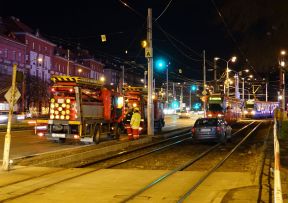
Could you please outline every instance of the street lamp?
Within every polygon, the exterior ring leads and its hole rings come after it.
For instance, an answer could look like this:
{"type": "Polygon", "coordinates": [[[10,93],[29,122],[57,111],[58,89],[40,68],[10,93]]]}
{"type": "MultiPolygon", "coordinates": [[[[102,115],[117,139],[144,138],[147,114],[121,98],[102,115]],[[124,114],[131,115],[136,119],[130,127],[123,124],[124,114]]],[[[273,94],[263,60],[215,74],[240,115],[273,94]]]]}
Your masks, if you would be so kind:
{"type": "Polygon", "coordinates": [[[105,77],[103,76],[101,76],[100,79],[101,82],[104,82],[105,81],[105,77]]]}
{"type": "Polygon", "coordinates": [[[78,69],[78,73],[82,73],[82,69],[80,69],[82,68],[78,69]]]}
{"type": "Polygon", "coordinates": [[[285,110],[285,69],[286,65],[285,58],[286,52],[285,50],[281,50],[280,53],[279,66],[280,64],[279,71],[279,76],[280,80],[279,78],[280,86],[280,93],[282,96],[281,102],[282,106],[281,104],[283,110],[285,110]]]}
{"type": "Polygon", "coordinates": [[[230,61],[234,63],[235,61],[236,63],[237,58],[238,57],[234,56],[232,57],[228,60],[225,60],[221,58],[217,57],[214,58],[215,63],[215,65],[217,60],[221,60],[226,62],[226,79],[224,85],[224,95],[226,92],[226,85],[227,87],[227,96],[229,96],[229,71],[230,73],[229,67],[229,63],[230,61]]]}

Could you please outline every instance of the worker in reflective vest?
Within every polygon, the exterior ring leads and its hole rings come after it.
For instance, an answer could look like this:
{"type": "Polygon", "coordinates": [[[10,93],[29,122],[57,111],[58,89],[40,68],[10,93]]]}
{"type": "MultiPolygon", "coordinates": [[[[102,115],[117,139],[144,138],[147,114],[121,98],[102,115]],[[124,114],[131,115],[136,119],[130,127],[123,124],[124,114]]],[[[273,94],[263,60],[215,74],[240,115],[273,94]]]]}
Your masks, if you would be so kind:
{"type": "Polygon", "coordinates": [[[138,139],[139,137],[139,129],[141,120],[141,116],[139,112],[139,108],[135,107],[134,110],[134,112],[131,119],[130,123],[132,130],[133,137],[134,139],[138,139]]]}

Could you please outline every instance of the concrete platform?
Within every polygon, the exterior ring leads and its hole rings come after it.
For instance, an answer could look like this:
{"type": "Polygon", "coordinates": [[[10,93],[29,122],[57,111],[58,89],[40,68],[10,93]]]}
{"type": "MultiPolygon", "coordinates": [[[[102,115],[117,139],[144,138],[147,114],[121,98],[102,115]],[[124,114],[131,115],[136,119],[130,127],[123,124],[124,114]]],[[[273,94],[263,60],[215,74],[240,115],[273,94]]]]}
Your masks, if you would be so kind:
{"type": "MultiPolygon", "coordinates": [[[[142,187],[148,184],[156,178],[167,172],[163,170],[138,170],[106,169],[93,172],[92,169],[69,169],[63,170],[58,168],[30,167],[18,167],[9,172],[0,171],[0,202],[4,201],[8,199],[12,202],[30,203],[33,202],[76,202],[95,202],[100,203],[113,202],[119,202],[142,187]],[[33,179],[21,182],[21,181],[31,177],[37,177],[33,179]],[[20,197],[13,199],[15,195],[20,197]],[[12,182],[17,183],[9,186],[12,182]]],[[[249,192],[247,188],[251,187],[255,189],[256,185],[253,185],[254,175],[240,172],[217,172],[204,182],[203,186],[199,187],[185,202],[206,203],[231,202],[256,202],[257,193],[253,190],[249,192]],[[238,192],[228,195],[230,191],[236,191],[238,192]]],[[[131,202],[175,202],[204,172],[197,172],[185,171],[176,173],[176,174],[132,200],[131,202]]]]}

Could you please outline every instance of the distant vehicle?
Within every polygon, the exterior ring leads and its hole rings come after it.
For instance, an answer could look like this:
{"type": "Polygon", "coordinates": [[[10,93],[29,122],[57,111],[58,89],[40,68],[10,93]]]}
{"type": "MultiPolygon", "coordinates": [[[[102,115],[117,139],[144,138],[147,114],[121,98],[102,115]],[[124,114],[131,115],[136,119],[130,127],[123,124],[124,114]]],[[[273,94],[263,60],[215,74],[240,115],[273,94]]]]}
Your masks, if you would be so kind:
{"type": "Polygon", "coordinates": [[[180,110],[179,117],[180,118],[190,118],[191,117],[190,112],[186,110],[182,110],[181,112],[180,110]]]}
{"type": "Polygon", "coordinates": [[[242,103],[239,99],[223,96],[225,95],[216,94],[212,94],[207,97],[207,103],[206,116],[212,118],[218,118],[216,117],[222,118],[230,124],[233,123],[237,122],[241,117],[242,113],[241,111],[242,103]]]}
{"type": "Polygon", "coordinates": [[[253,99],[254,100],[249,100],[245,101],[244,112],[244,117],[247,118],[252,118],[256,119],[263,118],[273,117],[273,115],[275,108],[279,106],[279,102],[258,101],[253,99]]]}
{"type": "Polygon", "coordinates": [[[8,116],[9,112],[7,111],[0,111],[0,124],[7,123],[8,119],[8,116]]]}
{"type": "Polygon", "coordinates": [[[220,118],[201,118],[197,119],[191,131],[192,131],[192,136],[193,140],[203,141],[204,140],[216,141],[220,143],[226,143],[228,139],[231,139],[231,133],[232,129],[230,125],[228,125],[226,121],[224,119],[220,118]]]}

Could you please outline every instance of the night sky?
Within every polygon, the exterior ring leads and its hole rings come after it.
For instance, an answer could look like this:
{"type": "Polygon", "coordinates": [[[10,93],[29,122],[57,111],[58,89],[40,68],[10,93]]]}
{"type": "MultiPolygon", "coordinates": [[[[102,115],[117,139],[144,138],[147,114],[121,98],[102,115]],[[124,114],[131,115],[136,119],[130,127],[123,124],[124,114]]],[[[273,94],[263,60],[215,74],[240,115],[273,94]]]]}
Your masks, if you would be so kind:
{"type": "MultiPolygon", "coordinates": [[[[146,1],[148,0],[122,0],[134,9],[133,11],[118,0],[90,1],[55,1],[25,1],[17,2],[17,7],[15,7],[16,2],[11,1],[1,4],[1,16],[15,16],[34,29],[38,28],[41,34],[56,43],[65,46],[76,46],[79,42],[81,48],[87,49],[96,55],[111,55],[119,58],[124,61],[135,61],[141,64],[145,64],[144,51],[140,45],[140,41],[146,37],[146,25],[147,7],[153,8],[153,16],[155,20],[162,12],[171,0],[146,1]],[[108,41],[102,44],[100,34],[106,34],[108,41]],[[125,54],[125,50],[128,50],[128,54],[125,54]]],[[[233,55],[237,55],[239,59],[237,63],[233,65],[233,69],[240,70],[246,66],[253,66],[256,71],[262,70],[249,57],[253,57],[243,46],[245,31],[249,36],[249,30],[242,31],[235,27],[234,21],[244,21],[244,25],[250,25],[249,19],[254,17],[249,16],[245,19],[245,11],[250,6],[249,1],[243,0],[237,5],[225,0],[200,0],[180,1],[172,0],[168,8],[153,26],[153,34],[154,58],[160,56],[165,58],[172,63],[169,68],[171,75],[180,75],[178,78],[183,76],[197,80],[201,79],[202,67],[202,51],[206,49],[206,54],[208,61],[207,68],[211,68],[213,58],[216,56],[227,59],[233,55]],[[213,2],[222,13],[225,18],[227,24],[225,25],[219,16],[213,2]],[[178,70],[181,68],[184,71],[181,75],[178,70]],[[232,15],[230,8],[234,9],[232,15]],[[166,37],[170,35],[170,40],[166,37]]],[[[260,26],[258,22],[264,19],[258,19],[256,27],[250,29],[250,33],[256,31],[261,33],[261,29],[269,23],[264,21],[260,26]]],[[[260,0],[255,0],[252,6],[259,8],[262,4],[260,0]]],[[[219,62],[219,68],[224,68],[225,64],[219,62]]],[[[208,73],[208,80],[212,78],[212,73],[208,73]]],[[[271,8],[271,6],[265,1],[266,8],[271,8]]],[[[285,1],[279,0],[281,6],[285,1]]],[[[257,15],[257,9],[254,14],[257,15]]],[[[273,58],[276,58],[276,52],[273,58]]]]}

